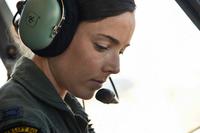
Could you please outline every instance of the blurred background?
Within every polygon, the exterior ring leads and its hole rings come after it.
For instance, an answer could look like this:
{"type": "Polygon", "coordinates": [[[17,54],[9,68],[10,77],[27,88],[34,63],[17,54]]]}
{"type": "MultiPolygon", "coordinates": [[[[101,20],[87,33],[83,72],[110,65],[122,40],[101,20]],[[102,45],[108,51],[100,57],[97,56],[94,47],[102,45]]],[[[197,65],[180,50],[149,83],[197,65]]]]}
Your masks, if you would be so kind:
{"type": "MultiPolygon", "coordinates": [[[[131,46],[127,48],[125,52],[121,57],[121,70],[120,74],[112,75],[112,78],[118,91],[120,99],[119,104],[105,104],[101,103],[94,98],[85,102],[86,111],[91,119],[97,133],[179,133],[187,133],[200,125],[200,34],[199,30],[181,8],[175,0],[135,0],[137,6],[135,14],[136,14],[136,28],[131,41],[131,46]]],[[[2,62],[0,64],[0,86],[6,82],[7,76],[6,70],[2,62]]],[[[13,14],[17,11],[15,5],[18,0],[6,0],[13,14]]],[[[107,81],[104,86],[104,87],[112,89],[109,81],[107,81]]]]}

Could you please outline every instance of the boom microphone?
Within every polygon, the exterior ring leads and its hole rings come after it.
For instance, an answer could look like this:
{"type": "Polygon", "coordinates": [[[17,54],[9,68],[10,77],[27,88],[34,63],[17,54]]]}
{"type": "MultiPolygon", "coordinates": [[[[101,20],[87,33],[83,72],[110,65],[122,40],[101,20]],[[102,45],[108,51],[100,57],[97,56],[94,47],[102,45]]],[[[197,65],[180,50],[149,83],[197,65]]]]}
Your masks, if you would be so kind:
{"type": "Polygon", "coordinates": [[[98,91],[95,96],[95,98],[103,103],[109,104],[112,103],[114,104],[119,103],[118,99],[119,99],[117,91],[113,82],[110,76],[109,79],[114,90],[114,92],[108,89],[103,88],[98,91]]]}
{"type": "Polygon", "coordinates": [[[103,88],[101,89],[96,93],[95,98],[100,101],[107,104],[114,103],[118,103],[118,100],[115,98],[115,94],[113,93],[114,92],[108,89],[103,88]]]}

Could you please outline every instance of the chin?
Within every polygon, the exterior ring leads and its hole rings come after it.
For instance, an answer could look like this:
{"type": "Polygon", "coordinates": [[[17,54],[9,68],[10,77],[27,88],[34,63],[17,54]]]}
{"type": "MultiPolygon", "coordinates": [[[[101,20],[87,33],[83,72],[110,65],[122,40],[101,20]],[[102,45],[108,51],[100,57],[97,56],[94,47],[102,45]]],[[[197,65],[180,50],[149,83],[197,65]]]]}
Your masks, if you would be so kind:
{"type": "Polygon", "coordinates": [[[81,99],[86,100],[92,99],[96,91],[97,90],[89,89],[84,89],[80,90],[74,91],[69,92],[76,97],[81,99]]]}
{"type": "Polygon", "coordinates": [[[92,93],[88,93],[84,95],[83,94],[78,97],[84,100],[88,100],[92,98],[93,98],[94,94],[94,92],[92,93]]]}
{"type": "Polygon", "coordinates": [[[82,99],[87,100],[91,99],[92,97],[93,99],[94,94],[92,95],[88,95],[82,98],[82,99]]]}

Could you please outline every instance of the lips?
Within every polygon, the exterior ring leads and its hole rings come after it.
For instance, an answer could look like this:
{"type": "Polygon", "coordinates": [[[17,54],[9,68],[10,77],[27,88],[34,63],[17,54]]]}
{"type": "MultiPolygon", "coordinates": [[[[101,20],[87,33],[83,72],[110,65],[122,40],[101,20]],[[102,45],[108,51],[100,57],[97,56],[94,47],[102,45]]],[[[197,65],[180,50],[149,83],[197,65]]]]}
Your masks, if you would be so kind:
{"type": "Polygon", "coordinates": [[[99,83],[102,84],[106,81],[104,80],[95,80],[94,78],[94,82],[95,81],[99,83]]]}
{"type": "Polygon", "coordinates": [[[98,89],[102,87],[102,84],[106,81],[104,80],[92,79],[91,82],[91,87],[94,88],[98,89]]]}

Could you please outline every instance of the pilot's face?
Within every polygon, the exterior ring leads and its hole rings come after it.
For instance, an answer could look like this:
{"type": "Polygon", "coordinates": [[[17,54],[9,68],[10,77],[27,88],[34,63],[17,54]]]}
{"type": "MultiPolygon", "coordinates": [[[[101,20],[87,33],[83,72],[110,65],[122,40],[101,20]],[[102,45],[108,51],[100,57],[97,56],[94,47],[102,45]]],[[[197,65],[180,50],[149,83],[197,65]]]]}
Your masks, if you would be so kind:
{"type": "Polygon", "coordinates": [[[124,52],[124,51],[129,44],[132,35],[135,27],[135,20],[134,13],[127,12],[120,15],[112,17],[107,18],[99,21],[93,22],[82,22],[79,26],[75,35],[70,45],[66,51],[60,55],[49,59],[49,64],[52,73],[56,81],[60,88],[66,90],[77,97],[85,99],[89,99],[93,96],[95,91],[102,87],[102,85],[110,74],[117,74],[120,70],[120,64],[119,55],[124,52]]]}

